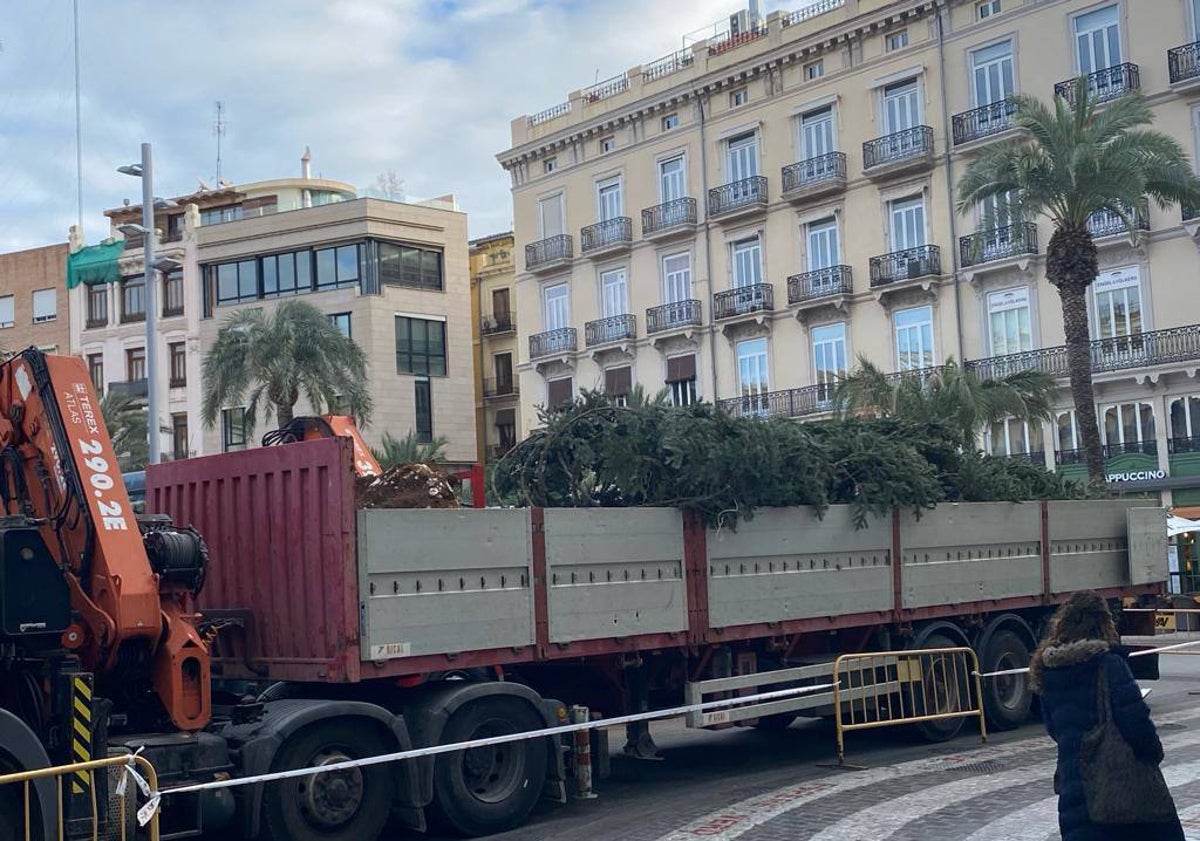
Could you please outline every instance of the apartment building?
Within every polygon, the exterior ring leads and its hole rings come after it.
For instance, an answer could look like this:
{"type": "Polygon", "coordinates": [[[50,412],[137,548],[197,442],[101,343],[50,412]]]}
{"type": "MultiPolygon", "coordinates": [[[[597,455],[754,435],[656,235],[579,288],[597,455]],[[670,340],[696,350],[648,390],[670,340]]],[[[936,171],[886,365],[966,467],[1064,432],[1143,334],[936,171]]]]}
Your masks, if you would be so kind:
{"type": "MultiPolygon", "coordinates": [[[[512,147],[497,157],[512,177],[516,244],[524,259],[516,279],[522,432],[533,424],[534,406],[565,400],[582,387],[621,393],[639,382],[652,392],[666,387],[675,403],[709,399],[733,414],[806,418],[828,412],[832,384],[862,355],[888,371],[927,369],[952,355],[991,375],[1033,366],[1064,378],[1060,412],[1046,425],[1002,424],[983,435],[988,450],[1083,473],[1066,375],[1059,299],[1045,279],[1043,251],[1051,230],[1045,222],[954,211],[953,186],[974,152],[1013,134],[1011,94],[1070,95],[1072,79],[1082,74],[1101,99],[1141,89],[1154,110],[1157,126],[1194,151],[1200,124],[1200,37],[1200,1],[1182,0],[821,0],[793,13],[735,14],[711,38],[571,94],[566,102],[512,122],[512,147]]],[[[1177,208],[1152,208],[1138,220],[1141,237],[1134,247],[1115,218],[1094,218],[1102,269],[1091,293],[1097,403],[1113,481],[1131,491],[1160,494],[1167,505],[1200,505],[1200,298],[1195,292],[1199,222],[1177,208]]]]}
{"type": "Polygon", "coordinates": [[[515,268],[513,233],[507,232],[470,241],[470,259],[475,351],[477,436],[479,450],[488,461],[498,458],[516,443],[519,390],[515,373],[517,356],[516,323],[513,304],[515,268]]]}
{"type": "Polygon", "coordinates": [[[68,304],[66,287],[64,282],[69,245],[63,243],[42,247],[0,254],[0,351],[15,351],[36,346],[48,352],[66,353],[69,346],[68,304]]]}

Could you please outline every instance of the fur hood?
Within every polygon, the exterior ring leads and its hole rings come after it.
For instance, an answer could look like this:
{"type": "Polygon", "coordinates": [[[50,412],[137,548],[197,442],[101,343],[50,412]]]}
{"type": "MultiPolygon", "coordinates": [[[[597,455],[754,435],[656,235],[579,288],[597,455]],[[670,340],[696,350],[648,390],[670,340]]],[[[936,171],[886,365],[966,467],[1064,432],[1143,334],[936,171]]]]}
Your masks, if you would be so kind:
{"type": "Polygon", "coordinates": [[[1048,646],[1042,653],[1042,660],[1046,668],[1061,668],[1080,664],[1102,653],[1109,651],[1112,646],[1107,641],[1098,639],[1085,639],[1057,646],[1048,646]]]}

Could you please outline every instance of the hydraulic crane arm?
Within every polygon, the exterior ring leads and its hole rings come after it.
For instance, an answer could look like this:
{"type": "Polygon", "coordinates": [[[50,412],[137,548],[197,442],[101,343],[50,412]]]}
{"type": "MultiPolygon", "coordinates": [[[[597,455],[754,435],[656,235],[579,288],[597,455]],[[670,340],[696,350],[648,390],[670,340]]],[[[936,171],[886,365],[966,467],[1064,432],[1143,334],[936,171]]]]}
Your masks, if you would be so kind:
{"type": "Polygon", "coordinates": [[[186,606],[203,578],[204,550],[198,535],[166,528],[143,535],[132,510],[108,433],[82,359],[48,355],[32,348],[0,364],[0,502],[4,514],[23,515],[39,523],[44,540],[67,581],[75,621],[63,637],[63,647],[76,650],[87,669],[132,693],[144,685],[156,695],[173,724],[186,731],[203,728],[211,716],[209,653],[186,606]]]}
{"type": "Polygon", "coordinates": [[[266,433],[263,437],[262,444],[266,446],[335,437],[346,437],[352,441],[355,473],[360,477],[377,476],[384,472],[366,444],[352,417],[341,415],[295,417],[286,427],[266,433]]]}

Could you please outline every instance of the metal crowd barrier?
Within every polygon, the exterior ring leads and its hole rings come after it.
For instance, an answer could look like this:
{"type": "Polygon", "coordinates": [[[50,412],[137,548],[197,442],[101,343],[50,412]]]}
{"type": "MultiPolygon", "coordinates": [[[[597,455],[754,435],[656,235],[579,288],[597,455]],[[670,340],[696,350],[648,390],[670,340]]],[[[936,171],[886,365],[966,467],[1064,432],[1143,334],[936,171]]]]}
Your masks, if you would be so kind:
{"type": "Polygon", "coordinates": [[[845,732],[951,719],[978,717],[982,741],[987,741],[986,723],[982,703],[981,681],[977,656],[971,648],[955,647],[906,651],[839,655],[833,667],[834,703],[838,759],[839,766],[845,766],[845,732]]]}
{"type": "MultiPolygon", "coordinates": [[[[1123,608],[1124,613],[1149,613],[1154,615],[1154,639],[1165,637],[1181,641],[1187,640],[1200,641],[1200,607],[1196,608],[1123,608]]],[[[1200,651],[1187,651],[1181,650],[1171,653],[1200,655],[1200,651]]]]}
{"type": "MultiPolygon", "coordinates": [[[[37,781],[51,778],[56,781],[56,806],[55,823],[58,841],[63,841],[66,836],[68,821],[73,825],[72,837],[81,837],[80,820],[89,823],[91,841],[99,841],[103,823],[106,838],[116,838],[125,841],[132,836],[127,831],[134,815],[130,807],[137,804],[137,791],[141,791],[146,801],[136,815],[137,821],[146,827],[148,841],[159,841],[158,800],[157,776],[151,762],[138,754],[125,754],[107,758],[0,775],[0,786],[21,784],[23,811],[23,840],[30,841],[34,838],[34,794],[31,784],[37,781]],[[122,776],[111,789],[105,803],[98,802],[95,772],[121,768],[122,776]],[[63,781],[70,778],[72,796],[89,802],[90,808],[85,816],[67,815],[63,781]],[[114,824],[120,829],[115,835],[112,830],[114,824]]],[[[36,837],[42,838],[42,829],[39,825],[36,837]]]]}

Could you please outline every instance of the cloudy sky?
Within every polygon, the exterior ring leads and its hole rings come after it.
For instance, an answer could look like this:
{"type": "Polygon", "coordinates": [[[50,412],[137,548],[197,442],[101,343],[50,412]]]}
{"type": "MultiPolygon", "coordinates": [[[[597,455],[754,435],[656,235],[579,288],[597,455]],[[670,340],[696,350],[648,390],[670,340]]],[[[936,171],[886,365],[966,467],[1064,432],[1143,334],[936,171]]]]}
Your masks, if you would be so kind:
{"type": "MultiPolygon", "coordinates": [[[[453,192],[469,216],[472,237],[511,228],[509,181],[494,157],[510,145],[509,121],[565,100],[568,92],[680,48],[682,35],[710,24],[742,6],[740,0],[174,0],[79,0],[83,139],[84,231],[89,243],[108,235],[102,210],[140,197],[140,183],[114,169],[137,158],[142,140],[154,143],[156,193],[169,196],[191,192],[216,172],[215,101],[223,100],[227,125],[222,147],[222,176],[236,183],[297,175],[304,146],[312,148],[314,173],[369,189],[382,171],[393,170],[403,179],[406,195],[418,199],[453,192]]],[[[0,252],[63,241],[77,214],[71,0],[8,0],[0,24],[0,252]]],[[[805,6],[809,0],[764,3],[764,10],[805,6]]]]}

